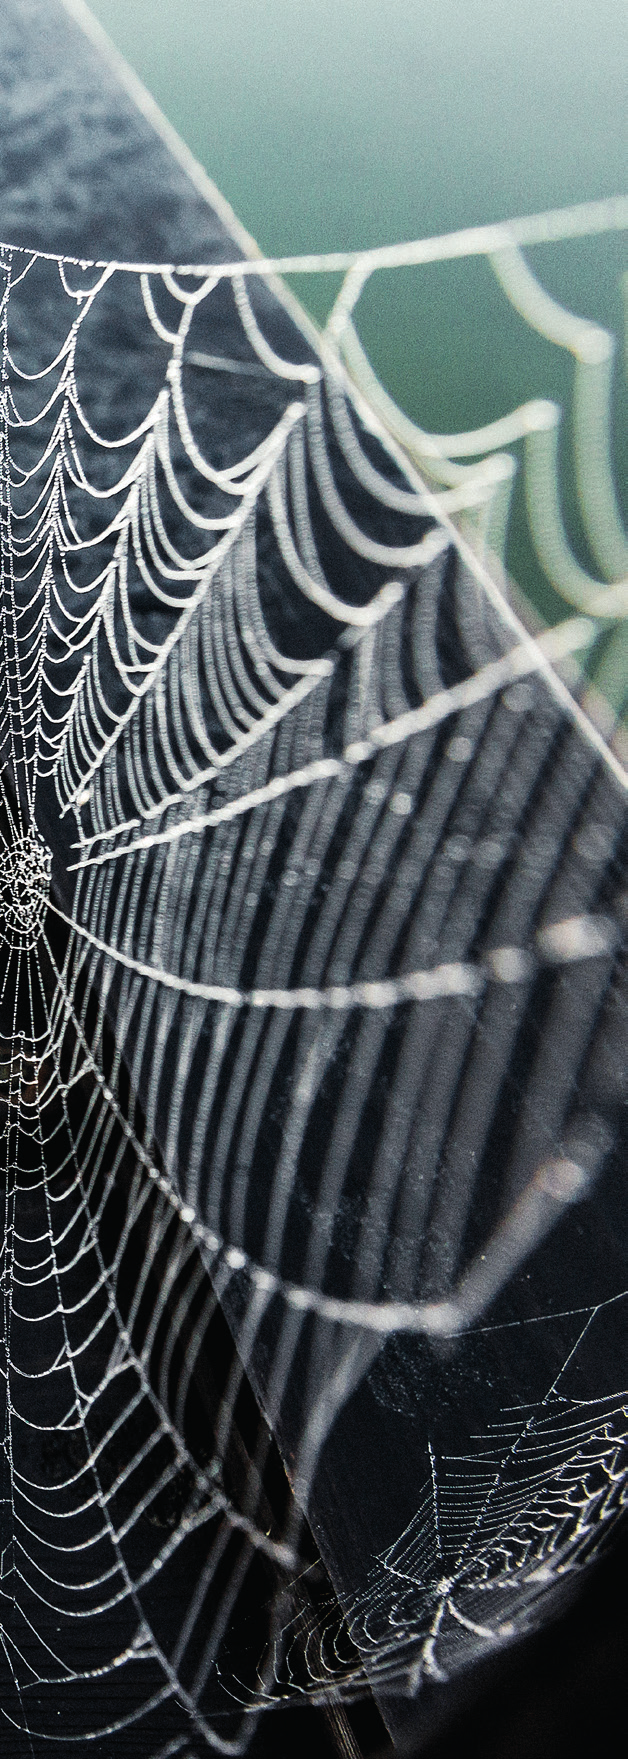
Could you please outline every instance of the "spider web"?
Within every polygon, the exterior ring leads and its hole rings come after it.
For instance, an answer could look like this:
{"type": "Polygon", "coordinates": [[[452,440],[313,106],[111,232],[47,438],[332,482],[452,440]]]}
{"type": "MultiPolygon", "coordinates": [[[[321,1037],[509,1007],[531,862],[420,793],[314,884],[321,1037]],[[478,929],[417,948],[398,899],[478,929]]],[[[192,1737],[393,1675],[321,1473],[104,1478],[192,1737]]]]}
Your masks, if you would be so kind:
{"type": "MultiPolygon", "coordinates": [[[[482,1652],[495,1652],[502,1644],[537,1628],[548,1586],[567,1588],[571,1576],[592,1559],[625,1506],[626,1395],[585,1400],[559,1393],[559,1375],[540,1405],[505,1411],[484,1436],[471,1437],[472,1451],[438,1457],[428,1439],[429,1474],[408,1527],[377,1559],[362,1589],[348,1603],[346,1625],[359,1653],[368,1658],[369,1675],[383,1694],[399,1689],[400,1677],[411,1695],[425,1682],[445,1683],[482,1652]]],[[[330,1599],[327,1612],[309,1617],[308,1662],[323,1692],[330,1676],[346,1674],[346,1632],[330,1599]]],[[[279,1677],[290,1678],[292,1632],[283,1634],[278,1663],[279,1677]]],[[[566,1366],[571,1365],[597,1316],[595,1311],[580,1320],[579,1336],[566,1366]]],[[[302,1620],[294,1622],[294,1649],[302,1648],[302,1620]]]]}
{"type": "Polygon", "coordinates": [[[554,1577],[589,1557],[615,1520],[625,1471],[625,1410],[616,1391],[563,1392],[599,1314],[613,1314],[626,1274],[616,1241],[587,1258],[579,1205],[603,1187],[608,1214],[617,1203],[621,782],[619,766],[549,663],[581,638],[573,623],[542,641],[526,635],[487,571],[349,385],[338,354],[307,345],[263,281],[236,264],[197,270],[82,263],[3,248],[1,858],[4,1443],[0,1588],[6,1683],[3,1711],[26,1755],[54,1738],[117,1753],[139,1738],[156,1754],[244,1751],[264,1709],[378,1692],[413,1695],[426,1669],[439,1678],[535,1621],[554,1577]],[[498,1385],[462,1453],[421,1433],[407,1485],[381,1503],[389,1524],[416,1493],[416,1459],[429,1463],[421,1506],[382,1547],[359,1509],[340,1544],[336,1509],[356,1461],[342,1444],[344,1418],[368,1441],[369,1401],[397,1413],[394,1353],[402,1336],[445,1384],[487,1336],[500,1362],[504,1329],[550,1324],[562,1301],[568,1337],[550,1390],[513,1416],[498,1385]],[[568,1262],[557,1276],[553,1228],[568,1262]]]}

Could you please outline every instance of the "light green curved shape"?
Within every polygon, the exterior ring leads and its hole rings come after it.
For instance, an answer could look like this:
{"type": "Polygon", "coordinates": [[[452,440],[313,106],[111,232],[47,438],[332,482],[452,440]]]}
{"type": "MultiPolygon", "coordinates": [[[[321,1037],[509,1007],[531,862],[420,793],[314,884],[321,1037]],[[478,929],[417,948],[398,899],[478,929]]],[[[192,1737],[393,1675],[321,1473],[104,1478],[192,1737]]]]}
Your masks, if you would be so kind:
{"type": "MultiPolygon", "coordinates": [[[[612,582],[628,576],[628,541],[616,497],[610,448],[612,372],[615,343],[613,336],[600,326],[567,310],[548,294],[530,268],[517,245],[491,253],[488,260],[508,300],[526,321],[548,340],[572,353],[576,361],[574,392],[574,454],[579,501],[586,533],[596,560],[604,576],[612,582]]],[[[561,590],[558,577],[551,582],[561,590]]]]}
{"type": "Polygon", "coordinates": [[[548,294],[530,268],[518,246],[514,244],[488,253],[488,259],[503,290],[513,306],[532,328],[557,345],[566,348],[578,358],[592,363],[605,359],[613,346],[613,338],[600,326],[571,312],[548,294]]]}
{"type": "MultiPolygon", "coordinates": [[[[591,576],[574,557],[565,534],[558,489],[558,430],[560,411],[556,405],[555,423],[528,435],[525,447],[525,483],[528,518],[537,555],[550,582],[569,604],[588,614],[594,605],[603,602],[604,583],[591,576]]],[[[613,619],[618,615],[615,607],[611,612],[613,619]]]]}
{"type": "Polygon", "coordinates": [[[458,521],[459,528],[481,560],[489,566],[497,561],[501,570],[504,565],[515,472],[514,468],[510,477],[497,484],[492,498],[483,507],[469,511],[465,519],[458,521]]]}
{"type": "Polygon", "coordinates": [[[612,351],[606,359],[594,364],[581,360],[577,361],[574,386],[574,445],[576,474],[581,512],[592,551],[602,572],[611,583],[628,577],[628,541],[615,494],[611,453],[611,406],[613,355],[612,351]]]}
{"type": "Polygon", "coordinates": [[[620,718],[624,714],[628,695],[628,622],[625,618],[616,628],[599,661],[591,670],[591,676],[596,688],[616,710],[620,718]]]}

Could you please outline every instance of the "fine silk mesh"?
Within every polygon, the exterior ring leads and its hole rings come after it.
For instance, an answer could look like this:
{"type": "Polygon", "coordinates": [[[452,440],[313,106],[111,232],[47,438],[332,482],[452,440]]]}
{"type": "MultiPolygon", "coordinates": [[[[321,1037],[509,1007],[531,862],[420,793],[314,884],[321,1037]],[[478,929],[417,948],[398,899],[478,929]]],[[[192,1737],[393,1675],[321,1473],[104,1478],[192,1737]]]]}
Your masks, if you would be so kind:
{"type": "Polygon", "coordinates": [[[594,1556],[618,1517],[626,1477],[626,1413],[619,1342],[627,1274],[618,1241],[623,789],[619,768],[513,612],[381,427],[354,400],[338,356],[315,353],[276,309],[263,278],[219,267],[196,274],[90,265],[2,248],[2,671],[0,681],[0,1115],[4,1194],[0,1597],[5,1733],[18,1757],[94,1739],[99,1755],[242,1753],[268,1710],[377,1695],[384,1709],[536,1625],[555,1582],[594,1556]],[[382,1467],[383,1434],[403,1436],[411,1480],[394,1448],[382,1467]],[[359,1503],[368,1471],[384,1524],[359,1503]],[[351,1463],[351,1424],[364,1464],[351,1463]]]}

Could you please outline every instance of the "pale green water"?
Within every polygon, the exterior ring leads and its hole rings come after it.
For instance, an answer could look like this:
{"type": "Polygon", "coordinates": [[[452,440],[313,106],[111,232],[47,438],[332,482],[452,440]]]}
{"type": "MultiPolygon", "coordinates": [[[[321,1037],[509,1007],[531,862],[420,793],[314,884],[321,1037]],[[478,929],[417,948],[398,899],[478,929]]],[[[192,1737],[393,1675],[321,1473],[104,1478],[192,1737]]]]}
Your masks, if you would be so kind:
{"type": "MultiPolygon", "coordinates": [[[[627,184],[625,73],[628,27],[623,0],[431,0],[173,0],[93,0],[94,11],[265,251],[279,253],[364,246],[426,234],[620,192],[627,184]]],[[[484,262],[387,273],[372,280],[359,306],[359,330],[375,365],[400,403],[424,426],[445,431],[489,421],[528,396],[549,395],[568,400],[571,364],[561,351],[530,333],[509,308],[484,262]]],[[[627,261],[623,236],[536,249],[530,258],[550,290],[574,308],[618,330],[622,319],[617,280],[627,261]]],[[[335,289],[330,279],[298,278],[294,286],[316,317],[322,319],[335,289]]]]}

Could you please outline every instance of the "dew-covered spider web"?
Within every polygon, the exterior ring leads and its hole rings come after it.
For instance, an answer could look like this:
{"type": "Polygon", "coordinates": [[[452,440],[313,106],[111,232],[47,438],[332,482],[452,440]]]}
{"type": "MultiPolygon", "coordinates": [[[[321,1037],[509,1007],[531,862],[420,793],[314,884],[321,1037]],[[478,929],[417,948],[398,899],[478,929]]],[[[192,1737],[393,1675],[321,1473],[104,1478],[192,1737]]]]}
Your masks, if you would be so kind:
{"type": "Polygon", "coordinates": [[[4,1721],[16,1755],[92,1742],[98,1755],[242,1753],[281,1707],[349,1704],[373,1689],[393,1730],[396,1704],[539,1623],[559,1583],[595,1556],[617,1522],[626,1480],[625,1257],[620,1176],[624,780],[618,758],[553,664],[591,643],[625,586],[611,570],[560,629],[533,637],[518,620],[497,577],[348,378],[332,328],[319,353],[288,314],[260,265],[218,262],[202,271],[85,263],[2,247],[2,668],[0,680],[0,1096],[4,1193],[0,1589],[4,1721]]]}

